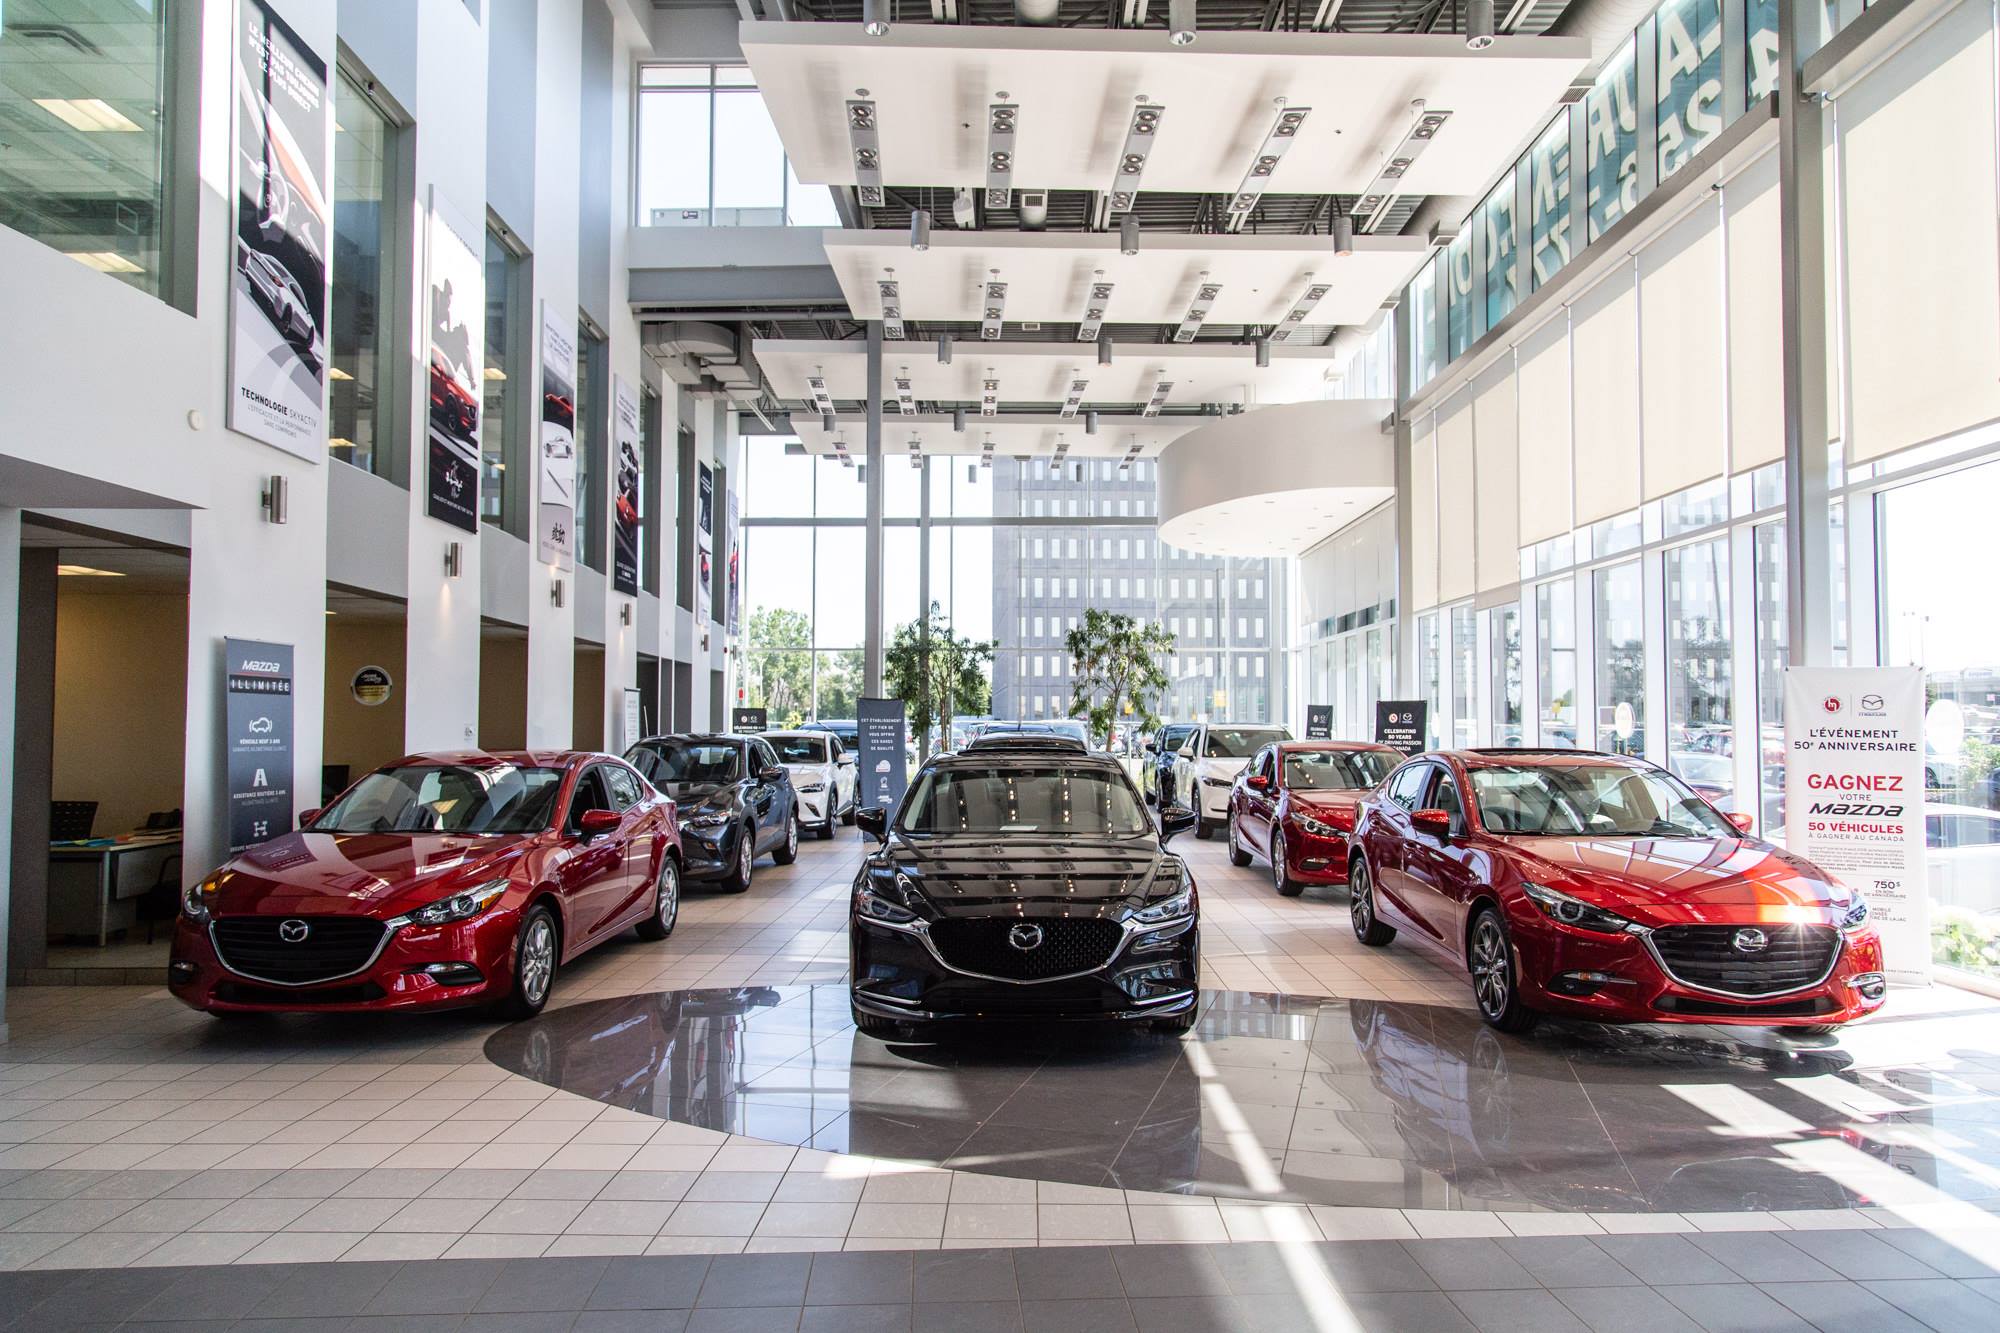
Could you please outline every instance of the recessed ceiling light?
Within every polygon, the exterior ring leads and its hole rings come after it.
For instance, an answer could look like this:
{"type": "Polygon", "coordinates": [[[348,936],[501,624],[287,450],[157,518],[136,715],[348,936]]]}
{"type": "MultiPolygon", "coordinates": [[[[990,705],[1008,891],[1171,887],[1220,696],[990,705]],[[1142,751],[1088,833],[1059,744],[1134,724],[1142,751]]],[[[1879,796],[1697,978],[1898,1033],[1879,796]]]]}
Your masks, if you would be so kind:
{"type": "Polygon", "coordinates": [[[35,100],[36,104],[74,129],[85,132],[138,132],[143,128],[100,98],[40,98],[35,100]]]}
{"type": "Polygon", "coordinates": [[[107,570],[79,564],[58,564],[57,573],[62,576],[117,577],[125,576],[122,571],[107,570]]]}
{"type": "Polygon", "coordinates": [[[109,274],[137,274],[145,271],[142,266],[113,251],[71,251],[65,253],[71,258],[99,272],[109,274]]]}

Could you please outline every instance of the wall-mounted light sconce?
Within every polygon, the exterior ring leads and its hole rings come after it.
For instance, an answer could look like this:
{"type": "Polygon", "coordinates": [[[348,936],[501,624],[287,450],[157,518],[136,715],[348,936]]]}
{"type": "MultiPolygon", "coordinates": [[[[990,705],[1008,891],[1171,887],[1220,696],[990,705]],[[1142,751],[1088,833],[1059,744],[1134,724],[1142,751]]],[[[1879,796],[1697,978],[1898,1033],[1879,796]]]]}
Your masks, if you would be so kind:
{"type": "Polygon", "coordinates": [[[628,602],[622,604],[620,608],[620,624],[629,626],[632,622],[632,604],[628,602]]]}
{"type": "Polygon", "coordinates": [[[445,544],[443,566],[446,577],[455,579],[461,576],[463,571],[463,547],[460,541],[451,541],[445,544]]]}
{"type": "Polygon", "coordinates": [[[281,474],[274,474],[269,477],[261,494],[261,504],[266,520],[274,524],[284,524],[288,521],[289,505],[289,482],[287,477],[281,474]]]}
{"type": "Polygon", "coordinates": [[[551,589],[551,604],[558,608],[563,607],[565,594],[564,581],[561,577],[557,577],[552,580],[551,589]]]}

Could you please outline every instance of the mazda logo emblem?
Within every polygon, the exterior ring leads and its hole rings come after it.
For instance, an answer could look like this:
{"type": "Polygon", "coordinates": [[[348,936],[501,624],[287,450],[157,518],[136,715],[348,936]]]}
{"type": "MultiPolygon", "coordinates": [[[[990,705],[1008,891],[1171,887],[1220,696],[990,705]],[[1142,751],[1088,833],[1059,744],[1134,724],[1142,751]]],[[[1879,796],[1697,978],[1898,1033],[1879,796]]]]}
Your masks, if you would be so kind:
{"type": "Polygon", "coordinates": [[[1027,923],[1013,925],[1007,936],[1009,944],[1015,949],[1024,952],[1034,950],[1042,945],[1044,938],[1043,929],[1038,925],[1027,923]]]}
{"type": "Polygon", "coordinates": [[[289,944],[296,944],[305,941],[310,933],[310,925],[306,921],[297,919],[288,919],[279,924],[278,933],[280,940],[289,944]]]}
{"type": "Polygon", "coordinates": [[[1769,942],[1765,931],[1752,927],[1746,927],[1736,931],[1732,938],[1733,949],[1741,953],[1757,953],[1767,948],[1769,942]]]}

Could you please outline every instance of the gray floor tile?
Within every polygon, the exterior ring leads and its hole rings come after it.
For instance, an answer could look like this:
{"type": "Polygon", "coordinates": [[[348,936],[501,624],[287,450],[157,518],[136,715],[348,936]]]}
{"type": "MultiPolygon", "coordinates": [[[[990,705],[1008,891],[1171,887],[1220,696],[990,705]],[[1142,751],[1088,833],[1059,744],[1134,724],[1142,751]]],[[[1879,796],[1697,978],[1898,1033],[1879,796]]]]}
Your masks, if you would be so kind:
{"type": "Polygon", "coordinates": [[[1678,1307],[1649,1287],[1554,1288],[1553,1293],[1596,1333],[1699,1333],[1700,1326],[1678,1307]]]}
{"type": "Polygon", "coordinates": [[[1019,1301],[965,1301],[925,1303],[913,1312],[913,1326],[923,1333],[1023,1333],[1023,1320],[1019,1301]]]}
{"type": "Polygon", "coordinates": [[[1114,1248],[1111,1253],[1128,1299],[1179,1297],[1220,1297],[1230,1293],[1230,1287],[1208,1250],[1201,1247],[1177,1245],[1137,1245],[1114,1248]]]}
{"type": "Polygon", "coordinates": [[[813,1257],[804,1301],[809,1306],[908,1304],[913,1298],[912,1255],[908,1252],[880,1252],[822,1253],[813,1257]]]}
{"type": "Polygon", "coordinates": [[[1778,1233],[1784,1241],[1850,1280],[1913,1279],[1943,1276],[1940,1272],[1909,1251],[1889,1243],[1877,1232],[1861,1230],[1827,1230],[1778,1233]]]}
{"type": "Polygon", "coordinates": [[[1535,1288],[1542,1284],[1493,1239],[1441,1239],[1398,1242],[1425,1270],[1440,1288],[1448,1291],[1535,1288]]]}
{"type": "Polygon", "coordinates": [[[1355,1293],[1345,1299],[1355,1322],[1367,1330],[1380,1330],[1384,1333],[1473,1333],[1473,1326],[1445,1292],[1398,1292],[1394,1293],[1355,1293]]]}
{"type": "Polygon", "coordinates": [[[796,1333],[802,1312],[798,1306],[788,1307],[711,1307],[694,1310],[685,1326],[686,1333],[796,1333]]]}
{"type": "Polygon", "coordinates": [[[1108,1248],[1092,1246],[1019,1249],[1013,1256],[1019,1293],[1022,1300],[1055,1301],[1100,1298],[1122,1289],[1108,1248]]]}
{"type": "Polygon", "coordinates": [[[63,1328],[106,1321],[116,1322],[133,1317],[179,1277],[172,1269],[125,1269],[115,1270],[72,1271],[73,1281],[55,1290],[22,1316],[23,1328],[63,1328]]]}
{"type": "Polygon", "coordinates": [[[988,1250],[919,1251],[914,1257],[914,1299],[919,1303],[942,1302],[1016,1302],[1021,1294],[1017,1281],[1016,1251],[1004,1249],[988,1250]]]}
{"type": "Polygon", "coordinates": [[[801,1306],[813,1255],[775,1253],[770,1254],[725,1254],[712,1257],[696,1303],[696,1307],[801,1306]]]}
{"type": "Polygon", "coordinates": [[[477,1260],[447,1260],[407,1264],[390,1279],[364,1309],[363,1315],[471,1314],[484,1293],[508,1266],[508,1261],[481,1259],[477,1260]]]}
{"type": "Polygon", "coordinates": [[[467,1317],[458,1327],[462,1333],[567,1333],[574,1321],[574,1313],[570,1311],[556,1312],[532,1312],[476,1313],[467,1317]]]}
{"type": "Polygon", "coordinates": [[[1681,1235],[1659,1234],[1593,1237],[1594,1242],[1624,1268],[1648,1284],[1676,1283],[1680,1284],[1733,1283],[1742,1280],[1739,1275],[1681,1235]]]}
{"type": "Polygon", "coordinates": [[[1655,1289],[1710,1333],[1794,1333],[1801,1325],[1800,1316],[1748,1283],[1689,1286],[1661,1286],[1655,1289]]]}
{"type": "Polygon", "coordinates": [[[603,1275],[608,1260],[600,1257],[562,1257],[545,1259],[518,1260],[504,1266],[480,1298],[474,1313],[502,1313],[560,1311],[574,1312],[584,1308],[603,1275]]]}
{"type": "Polygon", "coordinates": [[[1603,1287],[1640,1285],[1640,1280],[1595,1243],[1596,1238],[1588,1236],[1558,1236],[1504,1239],[1498,1241],[1499,1247],[1547,1287],[1585,1283],[1603,1287]]]}
{"type": "Polygon", "coordinates": [[[1237,1297],[1208,1294],[1133,1298],[1128,1301],[1134,1321],[1140,1333],[1235,1333],[1250,1326],[1237,1297]]]}
{"type": "MultiPolygon", "coordinates": [[[[1314,1246],[1311,1250],[1328,1279],[1341,1291],[1383,1292],[1436,1290],[1438,1285],[1424,1267],[1399,1241],[1366,1241],[1330,1242],[1314,1246]]],[[[1299,1287],[1299,1275],[1294,1269],[1295,1255],[1273,1246],[1266,1248],[1283,1271],[1283,1284],[1271,1290],[1292,1291],[1299,1287]]]]}
{"type": "Polygon", "coordinates": [[[685,1310],[588,1310],[578,1315],[572,1327],[572,1333],[684,1333],[691,1311],[685,1310]]]}
{"type": "Polygon", "coordinates": [[[907,1303],[881,1304],[809,1305],[804,1307],[799,1325],[800,1333],[909,1333],[912,1329],[912,1306],[907,1303]]]}
{"type": "Polygon", "coordinates": [[[1867,1291],[1938,1330],[1989,1329],[2000,1325],[2000,1304],[1990,1300],[1962,1283],[1951,1279],[1925,1279],[1901,1281],[1871,1281],[1860,1284],[1867,1291]]]}
{"type": "Polygon", "coordinates": [[[1763,1292],[1807,1320],[1822,1333],[1926,1333],[1928,1325],[1852,1282],[1760,1283],[1763,1292]]]}
{"type": "Polygon", "coordinates": [[[279,1283],[249,1311],[251,1317],[270,1318],[353,1316],[361,1314],[403,1266],[392,1262],[329,1263],[271,1266],[281,1274],[279,1283]]]}
{"type": "Polygon", "coordinates": [[[1754,1282],[1835,1281],[1842,1275],[1790,1243],[1783,1234],[1772,1232],[1729,1232],[1690,1236],[1691,1243],[1745,1279],[1754,1282]]]}
{"type": "Polygon", "coordinates": [[[619,1257],[608,1260],[596,1286],[587,1299],[587,1308],[595,1310],[645,1310],[688,1309],[694,1306],[710,1262],[708,1255],[685,1256],[619,1257]]]}
{"type": "Polygon", "coordinates": [[[1915,1257],[1948,1278],[1982,1278],[2000,1275],[2000,1271],[1976,1258],[1946,1235],[1939,1235],[1916,1228],[1886,1228],[1879,1233],[1883,1241],[1915,1257]]]}
{"type": "Polygon", "coordinates": [[[161,1293],[138,1312],[139,1319],[188,1320],[223,1323],[248,1315],[285,1280],[287,1274],[259,1265],[244,1265],[179,1271],[179,1276],[167,1283],[161,1293]]]}
{"type": "Polygon", "coordinates": [[[1482,1333],[1590,1333],[1588,1325],[1549,1291],[1537,1290],[1505,1290],[1459,1291],[1450,1293],[1459,1310],[1482,1333]]]}
{"type": "Polygon", "coordinates": [[[1136,1325],[1127,1303],[1121,1298],[1091,1298],[1043,1300],[1024,1300],[1021,1304],[1025,1333],[1136,1333],[1136,1325]]]}

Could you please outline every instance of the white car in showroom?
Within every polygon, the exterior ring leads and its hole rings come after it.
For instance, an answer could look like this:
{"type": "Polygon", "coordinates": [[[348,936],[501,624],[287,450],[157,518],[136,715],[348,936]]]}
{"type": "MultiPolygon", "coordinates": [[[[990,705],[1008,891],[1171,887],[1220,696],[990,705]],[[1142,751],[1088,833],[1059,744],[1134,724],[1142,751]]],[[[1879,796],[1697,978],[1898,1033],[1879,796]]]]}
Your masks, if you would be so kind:
{"type": "Polygon", "coordinates": [[[1191,807],[1197,816],[1196,837],[1206,839],[1227,823],[1232,786],[1237,775],[1264,745],[1293,740],[1287,728],[1272,726],[1243,726],[1214,723],[1196,724],[1175,757],[1173,787],[1178,799],[1191,807]]]}
{"type": "Polygon", "coordinates": [[[834,836],[835,820],[851,825],[855,821],[856,755],[844,747],[836,734],[828,730],[766,731],[761,737],[771,745],[789,774],[797,797],[799,822],[802,830],[809,830],[828,840],[834,836]]]}

